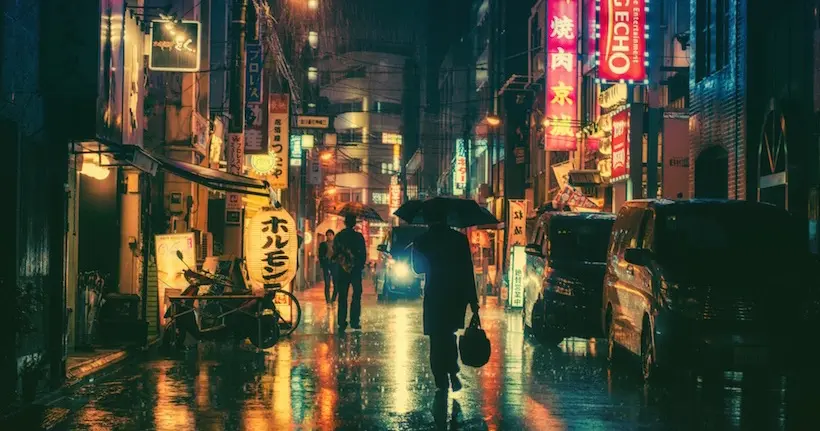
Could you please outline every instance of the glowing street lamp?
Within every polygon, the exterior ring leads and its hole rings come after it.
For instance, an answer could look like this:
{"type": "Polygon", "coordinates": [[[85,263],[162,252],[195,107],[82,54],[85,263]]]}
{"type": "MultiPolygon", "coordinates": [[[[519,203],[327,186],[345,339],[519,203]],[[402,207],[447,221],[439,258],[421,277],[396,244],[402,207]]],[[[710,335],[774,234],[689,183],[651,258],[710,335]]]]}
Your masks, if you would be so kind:
{"type": "Polygon", "coordinates": [[[491,126],[492,127],[496,127],[500,125],[501,123],[501,118],[496,115],[488,115],[486,118],[487,124],[491,126]]]}
{"type": "Polygon", "coordinates": [[[338,190],[334,187],[330,187],[326,189],[325,188],[324,194],[329,195],[327,196],[332,196],[336,195],[337,191],[338,190]]]}
{"type": "Polygon", "coordinates": [[[319,0],[308,0],[307,3],[308,8],[312,10],[314,10],[318,9],[319,0]]]}
{"type": "Polygon", "coordinates": [[[332,160],[333,158],[333,153],[329,151],[324,151],[322,152],[321,152],[319,157],[322,162],[328,162],[332,160]]]}

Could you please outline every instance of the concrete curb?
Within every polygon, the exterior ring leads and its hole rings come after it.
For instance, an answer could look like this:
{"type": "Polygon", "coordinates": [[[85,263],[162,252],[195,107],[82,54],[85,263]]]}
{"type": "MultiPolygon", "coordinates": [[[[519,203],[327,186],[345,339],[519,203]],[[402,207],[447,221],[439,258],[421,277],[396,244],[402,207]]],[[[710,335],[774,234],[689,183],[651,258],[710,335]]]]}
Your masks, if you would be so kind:
{"type": "Polygon", "coordinates": [[[9,421],[13,421],[15,417],[24,413],[29,409],[37,405],[46,406],[52,403],[63,395],[64,391],[68,390],[81,383],[88,381],[94,377],[101,374],[115,364],[122,362],[139,354],[149,351],[156,346],[160,339],[158,338],[149,341],[147,346],[133,346],[119,351],[113,352],[98,358],[90,360],[66,370],[66,379],[64,384],[58,388],[43,394],[28,405],[22,405],[0,417],[0,423],[4,423],[9,421]]]}

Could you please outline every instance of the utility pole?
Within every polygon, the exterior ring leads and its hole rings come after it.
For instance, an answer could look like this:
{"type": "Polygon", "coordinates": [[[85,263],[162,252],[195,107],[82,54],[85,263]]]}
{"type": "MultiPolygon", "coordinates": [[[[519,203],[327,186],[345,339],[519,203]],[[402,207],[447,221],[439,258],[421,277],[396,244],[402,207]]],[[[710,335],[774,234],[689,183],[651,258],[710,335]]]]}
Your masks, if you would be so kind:
{"type": "MultiPolygon", "coordinates": [[[[233,0],[232,9],[232,23],[230,31],[232,62],[229,78],[230,89],[229,98],[230,118],[228,130],[230,134],[244,135],[245,115],[245,94],[246,56],[245,43],[247,0],[233,0]]],[[[225,224],[224,241],[224,253],[236,256],[242,256],[242,240],[243,224],[240,217],[239,224],[225,224]]],[[[229,173],[242,175],[241,168],[238,173],[236,167],[228,163],[229,173]]],[[[244,139],[240,139],[241,145],[244,145],[244,139]]],[[[244,148],[240,153],[244,156],[244,148]]]]}

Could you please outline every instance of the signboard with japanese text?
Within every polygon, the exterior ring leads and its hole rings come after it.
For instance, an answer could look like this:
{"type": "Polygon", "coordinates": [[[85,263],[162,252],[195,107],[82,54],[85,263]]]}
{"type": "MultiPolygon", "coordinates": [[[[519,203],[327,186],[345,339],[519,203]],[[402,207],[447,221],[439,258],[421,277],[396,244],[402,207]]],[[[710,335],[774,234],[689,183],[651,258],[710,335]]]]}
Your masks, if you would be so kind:
{"type": "Polygon", "coordinates": [[[180,72],[195,72],[200,70],[200,50],[201,42],[200,23],[195,21],[188,21],[174,22],[162,20],[155,20],[151,22],[150,37],[151,44],[149,62],[149,69],[157,71],[180,72]]]}
{"type": "Polygon", "coordinates": [[[320,185],[322,182],[322,174],[321,163],[319,159],[319,152],[314,150],[312,156],[310,160],[310,170],[308,180],[310,185],[320,185]]]}
{"type": "Polygon", "coordinates": [[[252,155],[267,154],[268,150],[267,143],[264,139],[264,105],[260,104],[247,104],[245,110],[245,118],[246,122],[245,127],[245,154],[252,155]]]}
{"type": "Polygon", "coordinates": [[[246,104],[251,105],[260,105],[264,103],[263,94],[263,85],[264,77],[263,73],[264,59],[262,45],[257,41],[249,41],[246,45],[247,66],[246,75],[246,104]]]}
{"type": "Polygon", "coordinates": [[[630,109],[625,109],[616,113],[612,117],[611,145],[612,151],[611,166],[611,181],[620,181],[628,178],[629,174],[630,120],[630,109]]]}
{"type": "Polygon", "coordinates": [[[301,136],[297,135],[290,136],[290,150],[289,148],[290,155],[290,166],[301,166],[301,153],[302,149],[301,144],[301,136]]]}
{"type": "Polygon", "coordinates": [[[231,226],[237,226],[241,224],[242,202],[242,196],[238,193],[230,192],[226,194],[225,201],[225,224],[231,226]]]}
{"type": "Polygon", "coordinates": [[[297,128],[304,129],[328,129],[330,126],[330,118],[326,116],[297,116],[297,128]]]}
{"type": "Polygon", "coordinates": [[[524,285],[524,277],[526,266],[526,254],[524,245],[517,245],[512,247],[508,283],[509,287],[508,294],[509,306],[512,308],[518,308],[523,307],[524,285]]]}
{"type": "Polygon", "coordinates": [[[298,245],[296,223],[291,215],[284,209],[265,208],[261,210],[251,218],[246,229],[245,252],[248,275],[256,287],[268,285],[278,285],[285,288],[296,276],[298,245]]]}
{"type": "Polygon", "coordinates": [[[227,169],[228,173],[237,174],[242,174],[244,165],[244,135],[240,133],[228,133],[228,143],[226,151],[226,155],[227,169]]]}
{"type": "Polygon", "coordinates": [[[398,177],[394,175],[391,179],[391,183],[389,187],[389,211],[390,217],[401,205],[401,187],[398,181],[398,177]]]}
{"type": "Polygon", "coordinates": [[[598,95],[599,106],[604,109],[608,109],[626,104],[628,96],[628,88],[626,84],[622,83],[617,83],[602,91],[598,95]]]}
{"type": "Polygon", "coordinates": [[[165,313],[170,303],[166,298],[166,290],[175,290],[179,294],[188,287],[188,283],[183,274],[185,269],[196,267],[195,233],[186,233],[155,235],[155,247],[158,283],[157,284],[158,299],[160,306],[159,318],[162,327],[165,322],[165,313]],[[177,255],[177,251],[182,252],[182,261],[177,255]]]}
{"type": "Polygon", "coordinates": [[[192,145],[203,155],[208,155],[208,140],[210,125],[208,119],[195,111],[192,115],[192,145]]]}
{"type": "Polygon", "coordinates": [[[646,19],[647,9],[646,0],[599,0],[599,26],[597,63],[598,61],[598,77],[603,81],[615,81],[629,83],[648,83],[647,67],[648,63],[646,19]]]}
{"type": "Polygon", "coordinates": [[[517,200],[509,199],[508,204],[509,211],[508,218],[508,235],[509,233],[508,247],[512,247],[517,245],[526,246],[527,243],[526,230],[527,200],[517,200]]]}
{"type": "Polygon", "coordinates": [[[270,94],[268,106],[269,115],[268,120],[268,133],[270,154],[274,156],[276,165],[274,171],[268,176],[268,181],[272,189],[284,189],[288,187],[289,151],[289,143],[290,139],[289,130],[289,94],[270,94]]]}
{"type": "Polygon", "coordinates": [[[463,139],[456,139],[455,162],[453,165],[453,196],[461,196],[465,194],[467,179],[467,158],[465,142],[463,139]]]}
{"type": "Polygon", "coordinates": [[[550,151],[576,151],[576,135],[578,131],[577,86],[577,40],[579,27],[578,22],[578,0],[547,0],[546,53],[547,57],[546,78],[546,115],[545,150],[550,151]]]}
{"type": "Polygon", "coordinates": [[[663,156],[662,183],[662,197],[668,199],[689,199],[689,149],[688,118],[665,118],[663,120],[663,138],[662,142],[663,156]]]}

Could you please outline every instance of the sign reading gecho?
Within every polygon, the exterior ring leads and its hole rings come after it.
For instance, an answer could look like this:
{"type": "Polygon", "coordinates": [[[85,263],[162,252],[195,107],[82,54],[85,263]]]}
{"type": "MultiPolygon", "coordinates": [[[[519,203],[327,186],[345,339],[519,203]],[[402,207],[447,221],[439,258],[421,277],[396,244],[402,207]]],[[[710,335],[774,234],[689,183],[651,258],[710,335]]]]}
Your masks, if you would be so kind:
{"type": "Polygon", "coordinates": [[[617,81],[631,83],[647,83],[647,66],[648,62],[646,38],[646,0],[600,0],[600,4],[598,20],[600,28],[598,43],[598,75],[601,80],[608,81],[617,81]]]}
{"type": "Polygon", "coordinates": [[[188,21],[174,22],[162,20],[153,20],[151,26],[150,35],[151,45],[150,50],[149,69],[159,71],[182,72],[194,72],[200,70],[200,47],[201,43],[200,32],[200,23],[195,21],[188,21]]]}

